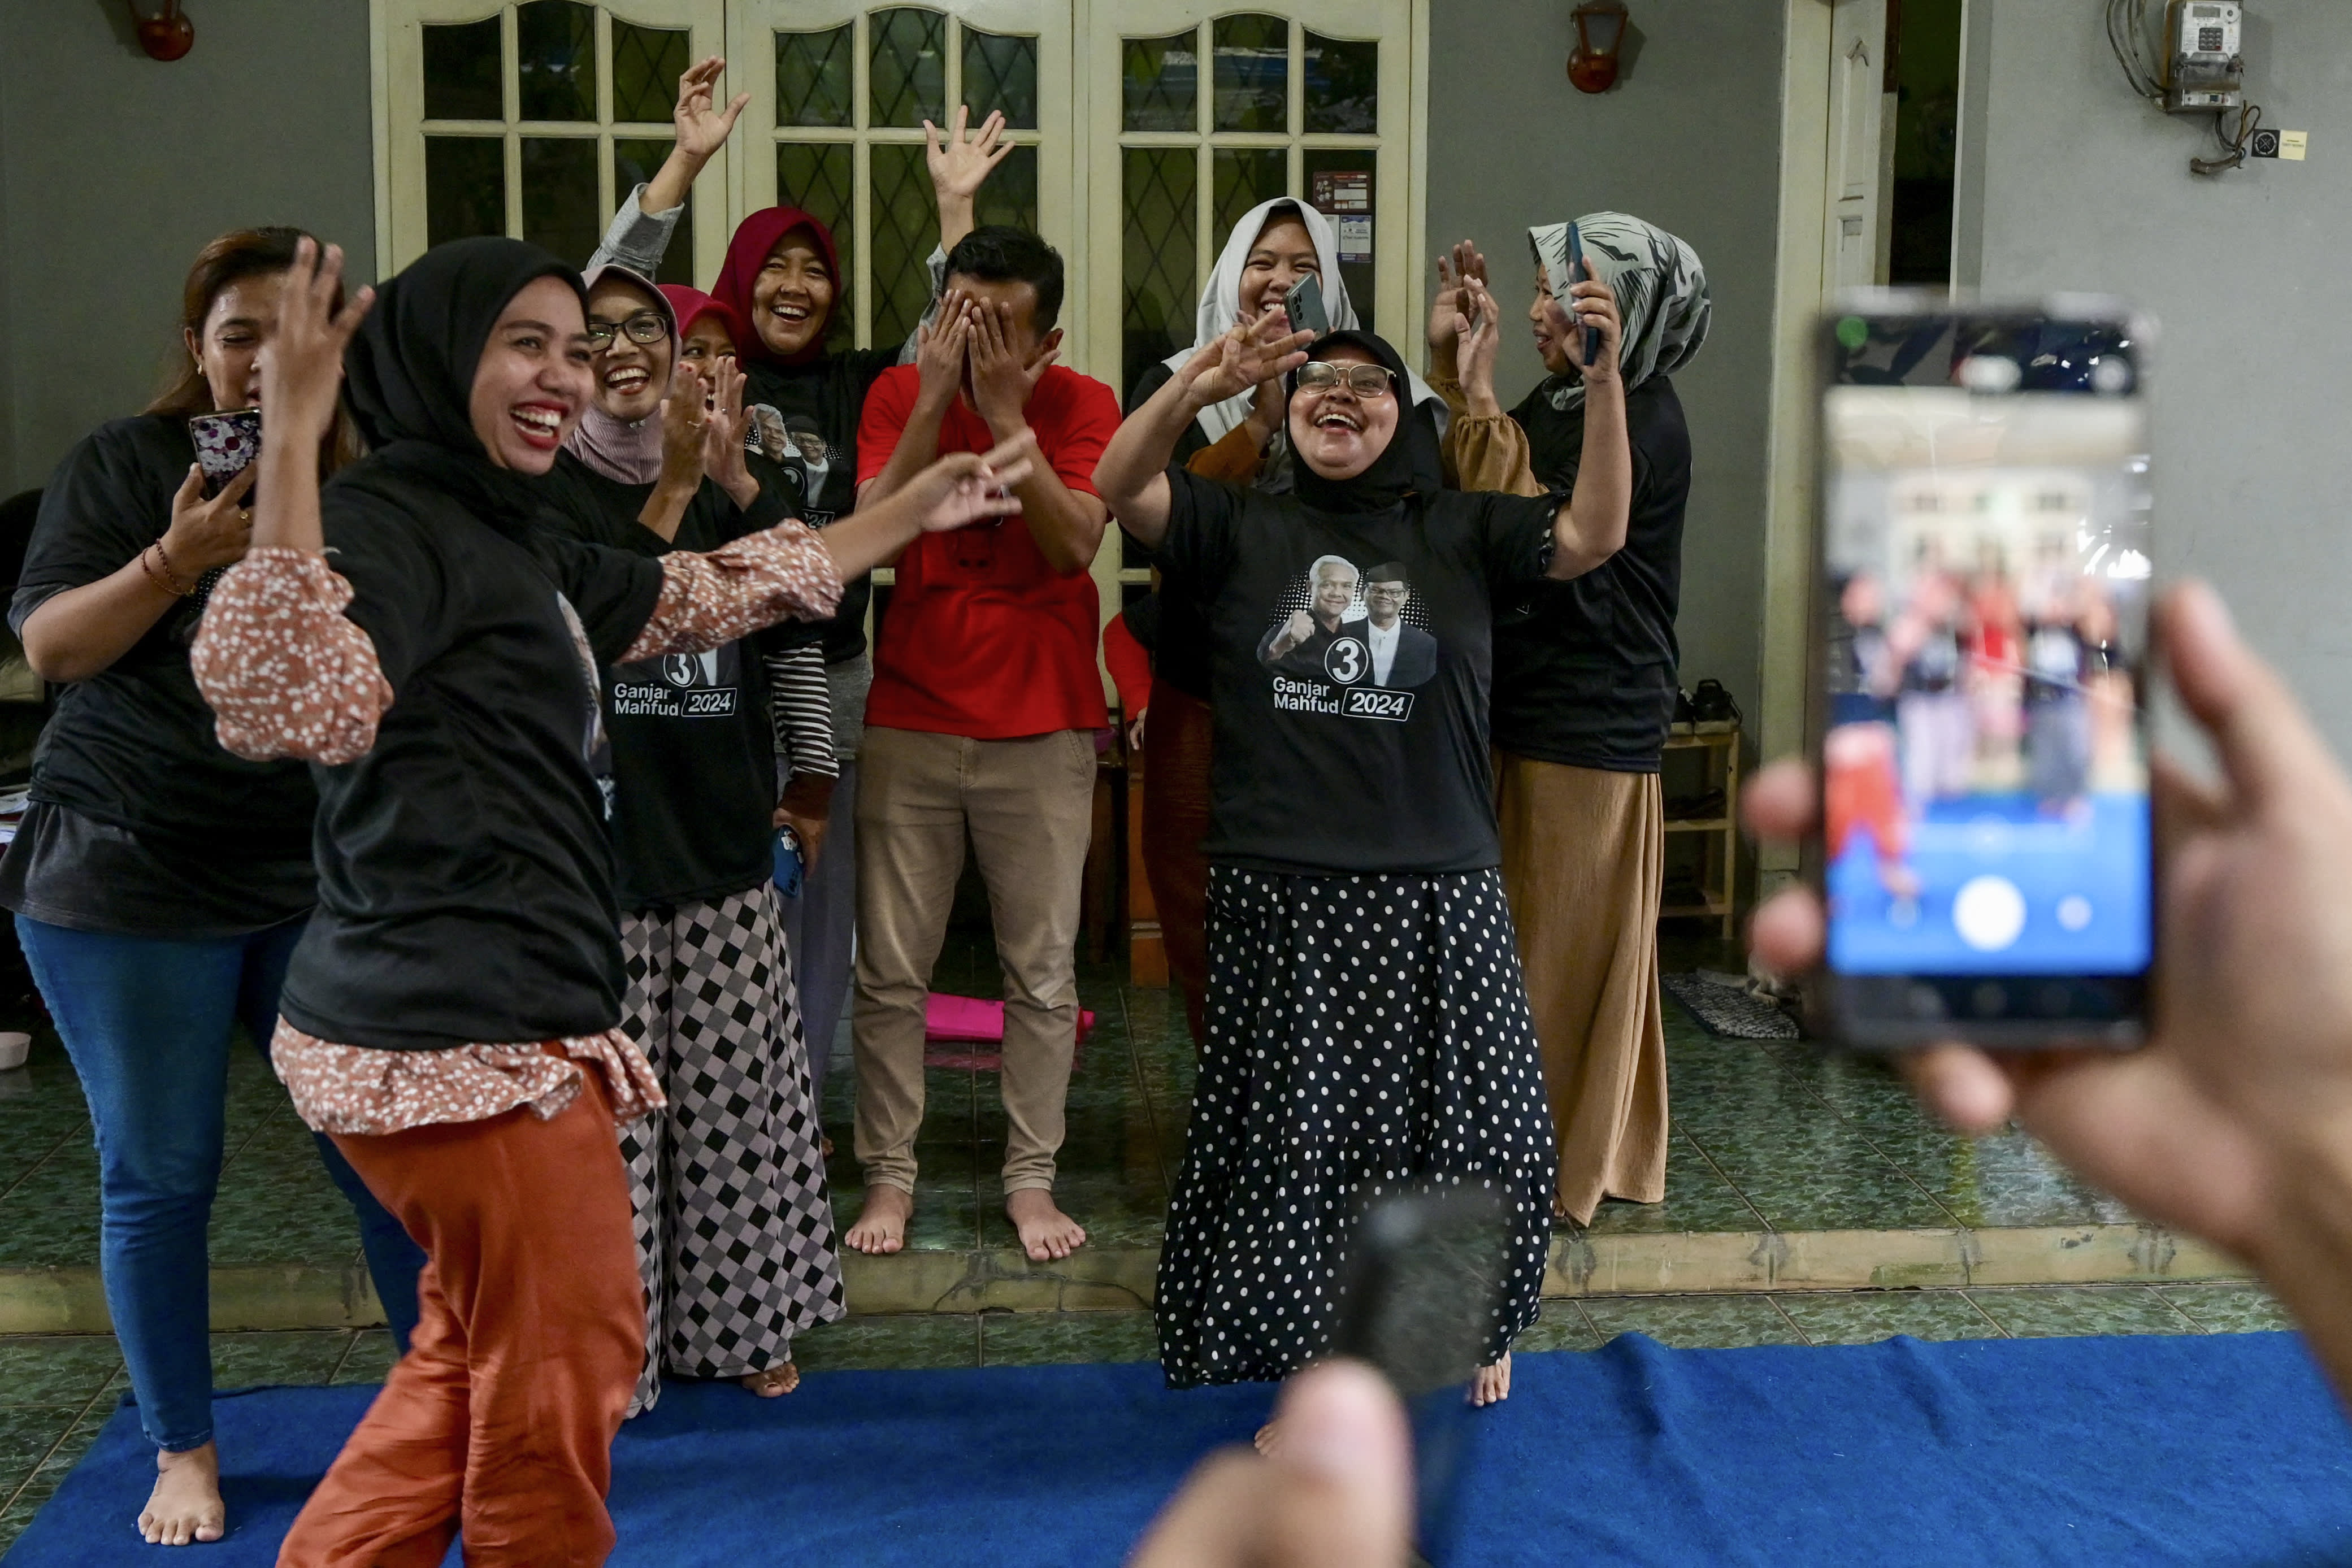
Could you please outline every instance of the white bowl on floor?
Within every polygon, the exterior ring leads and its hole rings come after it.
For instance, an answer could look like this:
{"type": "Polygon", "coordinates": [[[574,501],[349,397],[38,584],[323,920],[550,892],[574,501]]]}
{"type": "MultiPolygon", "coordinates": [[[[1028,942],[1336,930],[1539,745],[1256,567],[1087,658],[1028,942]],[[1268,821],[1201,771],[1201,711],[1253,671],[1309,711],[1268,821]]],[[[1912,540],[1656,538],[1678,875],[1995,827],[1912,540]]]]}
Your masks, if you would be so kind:
{"type": "Polygon", "coordinates": [[[0,1032],[0,1071],[10,1071],[23,1067],[28,1058],[31,1038],[29,1034],[19,1032],[0,1032]]]}

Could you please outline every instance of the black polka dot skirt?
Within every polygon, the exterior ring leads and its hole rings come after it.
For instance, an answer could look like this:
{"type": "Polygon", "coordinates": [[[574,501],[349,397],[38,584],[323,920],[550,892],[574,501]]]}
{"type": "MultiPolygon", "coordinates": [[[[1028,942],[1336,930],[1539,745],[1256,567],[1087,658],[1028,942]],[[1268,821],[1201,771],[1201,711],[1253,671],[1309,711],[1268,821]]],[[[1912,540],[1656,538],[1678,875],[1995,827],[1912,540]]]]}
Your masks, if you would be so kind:
{"type": "Polygon", "coordinates": [[[1509,1217],[1508,1268],[1489,1362],[1537,1320],[1549,1236],[1555,1146],[1538,1051],[1500,874],[1314,876],[1267,873],[1212,866],[1207,1023],[1181,1174],[1172,1198],[1158,1275],[1156,1309],[1164,1374],[1171,1387],[1282,1378],[1329,1352],[1347,1233],[1367,1197],[1418,1184],[1475,1184],[1498,1192],[1509,1217]]]}

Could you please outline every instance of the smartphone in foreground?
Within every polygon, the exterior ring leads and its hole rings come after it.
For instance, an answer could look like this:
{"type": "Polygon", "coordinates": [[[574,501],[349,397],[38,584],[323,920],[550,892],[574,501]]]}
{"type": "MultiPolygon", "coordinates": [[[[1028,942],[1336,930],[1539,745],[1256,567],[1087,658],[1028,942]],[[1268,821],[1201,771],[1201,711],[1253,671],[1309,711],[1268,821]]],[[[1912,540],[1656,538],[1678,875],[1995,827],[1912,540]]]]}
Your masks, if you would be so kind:
{"type": "Polygon", "coordinates": [[[1382,1197],[1364,1208],[1352,1235],[1333,1351],[1373,1364],[1386,1375],[1406,1406],[1413,1436],[1419,1551],[1433,1564],[1448,1562],[1468,1431],[1468,1385],[1491,1344],[1501,1306],[1508,1247],[1505,1207],[1496,1194],[1480,1187],[1434,1186],[1382,1197]]]}
{"type": "Polygon", "coordinates": [[[1824,319],[1814,712],[1824,827],[1817,858],[1828,919],[1826,966],[1811,996],[1816,1030],[1845,1045],[1892,1049],[1949,1039],[2009,1048],[2140,1042],[2153,951],[2153,860],[2145,716],[2150,576],[2146,328],[2118,304],[2086,299],[2011,309],[1876,294],[1824,319]]]}
{"type": "MultiPolygon", "coordinates": [[[[1570,303],[1568,290],[1577,283],[1587,281],[1587,268],[1580,225],[1572,219],[1568,225],[1567,246],[1567,262],[1570,277],[1568,286],[1557,291],[1563,308],[1570,303]]],[[[1590,367],[1598,356],[1601,341],[1600,329],[1588,327],[1582,329],[1582,343],[1580,364],[1590,367]]]]}

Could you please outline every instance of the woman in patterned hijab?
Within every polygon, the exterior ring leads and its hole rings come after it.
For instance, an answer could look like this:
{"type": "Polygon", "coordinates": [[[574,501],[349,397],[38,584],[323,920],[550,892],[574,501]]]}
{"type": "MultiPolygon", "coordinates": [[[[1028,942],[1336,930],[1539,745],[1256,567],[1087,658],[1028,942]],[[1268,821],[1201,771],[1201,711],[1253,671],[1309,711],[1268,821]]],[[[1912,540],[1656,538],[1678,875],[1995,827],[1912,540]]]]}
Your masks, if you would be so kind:
{"type": "MultiPolygon", "coordinates": [[[[1560,1152],[1554,1214],[1588,1225],[1602,1199],[1663,1200],[1668,1109],[1654,932],[1664,878],[1661,760],[1678,692],[1677,606],[1684,513],[1691,481],[1690,435],[1672,381],[1704,344],[1712,308],[1703,264],[1685,241],[1636,217],[1604,211],[1576,220],[1586,271],[1571,280],[1566,222],[1528,230],[1538,268],[1528,319],[1549,375],[1506,416],[1493,396],[1491,356],[1462,355],[1466,407],[1455,419],[1446,445],[1465,490],[1572,491],[1588,450],[1579,297],[1612,295],[1624,324],[1619,361],[1634,486],[1626,545],[1604,565],[1575,581],[1542,585],[1496,613],[1491,720],[1505,883],[1513,912],[1560,1152]]],[[[1500,323],[1474,251],[1465,247],[1457,316],[1463,332],[1500,323]]]]}

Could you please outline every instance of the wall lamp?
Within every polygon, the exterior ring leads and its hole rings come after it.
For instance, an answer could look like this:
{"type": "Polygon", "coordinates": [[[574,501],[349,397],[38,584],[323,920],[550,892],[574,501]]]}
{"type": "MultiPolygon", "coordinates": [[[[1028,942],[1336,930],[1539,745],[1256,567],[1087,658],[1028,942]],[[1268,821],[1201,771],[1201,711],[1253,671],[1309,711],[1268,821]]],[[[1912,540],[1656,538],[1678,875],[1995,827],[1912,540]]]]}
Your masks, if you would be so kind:
{"type": "Polygon", "coordinates": [[[1584,0],[1570,13],[1579,38],[1568,59],[1567,73],[1570,81],[1580,91],[1596,95],[1609,89],[1618,79],[1621,50],[1629,23],[1629,13],[1623,0],[1584,0]]]}
{"type": "Polygon", "coordinates": [[[137,0],[126,0],[141,47],[150,57],[162,62],[176,61],[192,49],[195,33],[191,21],[180,9],[180,0],[164,0],[161,12],[152,17],[142,15],[137,0]]]}

